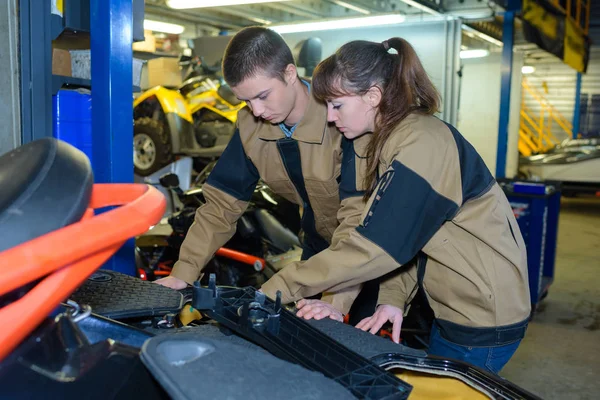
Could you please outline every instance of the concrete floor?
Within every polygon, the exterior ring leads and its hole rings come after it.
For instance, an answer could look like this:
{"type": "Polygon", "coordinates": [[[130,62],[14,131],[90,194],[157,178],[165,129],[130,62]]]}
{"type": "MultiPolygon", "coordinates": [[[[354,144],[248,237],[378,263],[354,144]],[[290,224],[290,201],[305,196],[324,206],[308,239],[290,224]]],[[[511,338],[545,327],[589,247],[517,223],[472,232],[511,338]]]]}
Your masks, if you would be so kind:
{"type": "Polygon", "coordinates": [[[559,227],[555,280],[546,298],[542,301],[523,341],[516,353],[502,371],[500,375],[545,399],[600,399],[600,198],[563,199],[559,227]]]}

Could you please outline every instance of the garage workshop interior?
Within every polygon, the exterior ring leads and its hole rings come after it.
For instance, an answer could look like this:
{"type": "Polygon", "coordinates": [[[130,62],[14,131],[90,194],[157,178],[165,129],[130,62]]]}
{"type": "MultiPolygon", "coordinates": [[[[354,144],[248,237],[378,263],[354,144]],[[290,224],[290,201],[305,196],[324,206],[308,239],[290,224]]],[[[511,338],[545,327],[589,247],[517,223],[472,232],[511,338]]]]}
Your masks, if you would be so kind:
{"type": "Polygon", "coordinates": [[[0,3],[1,50],[0,177],[0,397],[10,399],[286,399],[599,399],[600,367],[600,0],[5,0],[0,3]]]}

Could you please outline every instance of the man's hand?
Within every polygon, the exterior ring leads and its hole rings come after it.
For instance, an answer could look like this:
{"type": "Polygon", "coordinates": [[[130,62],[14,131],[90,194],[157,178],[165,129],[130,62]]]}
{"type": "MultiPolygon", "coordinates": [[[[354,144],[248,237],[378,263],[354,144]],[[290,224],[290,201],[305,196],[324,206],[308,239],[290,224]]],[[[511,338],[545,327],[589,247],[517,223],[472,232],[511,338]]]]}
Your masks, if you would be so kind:
{"type": "Polygon", "coordinates": [[[329,303],[320,300],[312,299],[303,299],[298,302],[296,306],[299,310],[296,315],[307,320],[312,318],[319,320],[327,317],[338,321],[343,322],[343,314],[335,308],[329,303]]]}
{"type": "Polygon", "coordinates": [[[388,321],[393,323],[392,339],[395,343],[399,343],[400,337],[401,326],[403,319],[403,311],[396,307],[389,305],[379,305],[373,316],[364,319],[357,324],[356,327],[364,331],[368,330],[372,334],[377,334],[383,325],[388,321]]]}
{"type": "Polygon", "coordinates": [[[187,287],[187,283],[184,281],[175,277],[172,276],[168,276],[154,281],[154,283],[167,287],[177,290],[185,289],[187,287]]]}

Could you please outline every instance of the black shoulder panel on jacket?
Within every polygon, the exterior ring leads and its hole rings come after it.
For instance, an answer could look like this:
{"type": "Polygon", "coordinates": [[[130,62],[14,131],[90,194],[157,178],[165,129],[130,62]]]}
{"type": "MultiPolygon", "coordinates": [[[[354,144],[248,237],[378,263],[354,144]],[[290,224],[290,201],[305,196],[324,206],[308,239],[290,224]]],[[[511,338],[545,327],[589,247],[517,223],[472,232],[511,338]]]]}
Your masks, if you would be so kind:
{"type": "Polygon", "coordinates": [[[236,130],[229,143],[222,155],[207,179],[207,183],[228,194],[239,200],[249,201],[252,195],[260,176],[257,169],[251,160],[247,156],[244,150],[240,137],[239,130],[236,130]]]}
{"type": "Polygon", "coordinates": [[[488,191],[495,181],[494,178],[485,164],[481,157],[470,143],[451,125],[446,123],[452,134],[456,142],[458,150],[461,172],[463,200],[463,204],[469,200],[479,197],[488,191]]]}
{"type": "Polygon", "coordinates": [[[383,249],[401,265],[410,262],[447,220],[451,219],[458,209],[458,205],[452,201],[436,192],[425,179],[395,159],[391,168],[380,179],[375,198],[361,226],[356,229],[362,235],[383,249]]]}

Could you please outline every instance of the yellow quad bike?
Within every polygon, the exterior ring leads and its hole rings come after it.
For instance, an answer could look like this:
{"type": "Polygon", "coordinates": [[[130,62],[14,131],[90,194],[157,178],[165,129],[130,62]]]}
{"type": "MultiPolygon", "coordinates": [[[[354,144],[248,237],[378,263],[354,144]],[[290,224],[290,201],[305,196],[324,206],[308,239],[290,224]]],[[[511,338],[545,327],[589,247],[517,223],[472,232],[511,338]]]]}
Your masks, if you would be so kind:
{"type": "MultiPolygon", "coordinates": [[[[222,153],[234,132],[237,112],[246,105],[237,99],[227,84],[223,84],[214,75],[201,74],[188,79],[175,89],[158,86],[150,89],[134,100],[134,172],[141,176],[148,176],[171,162],[178,156],[190,156],[196,159],[214,159],[222,153]]],[[[214,69],[209,71],[215,73],[214,69]]]]}

